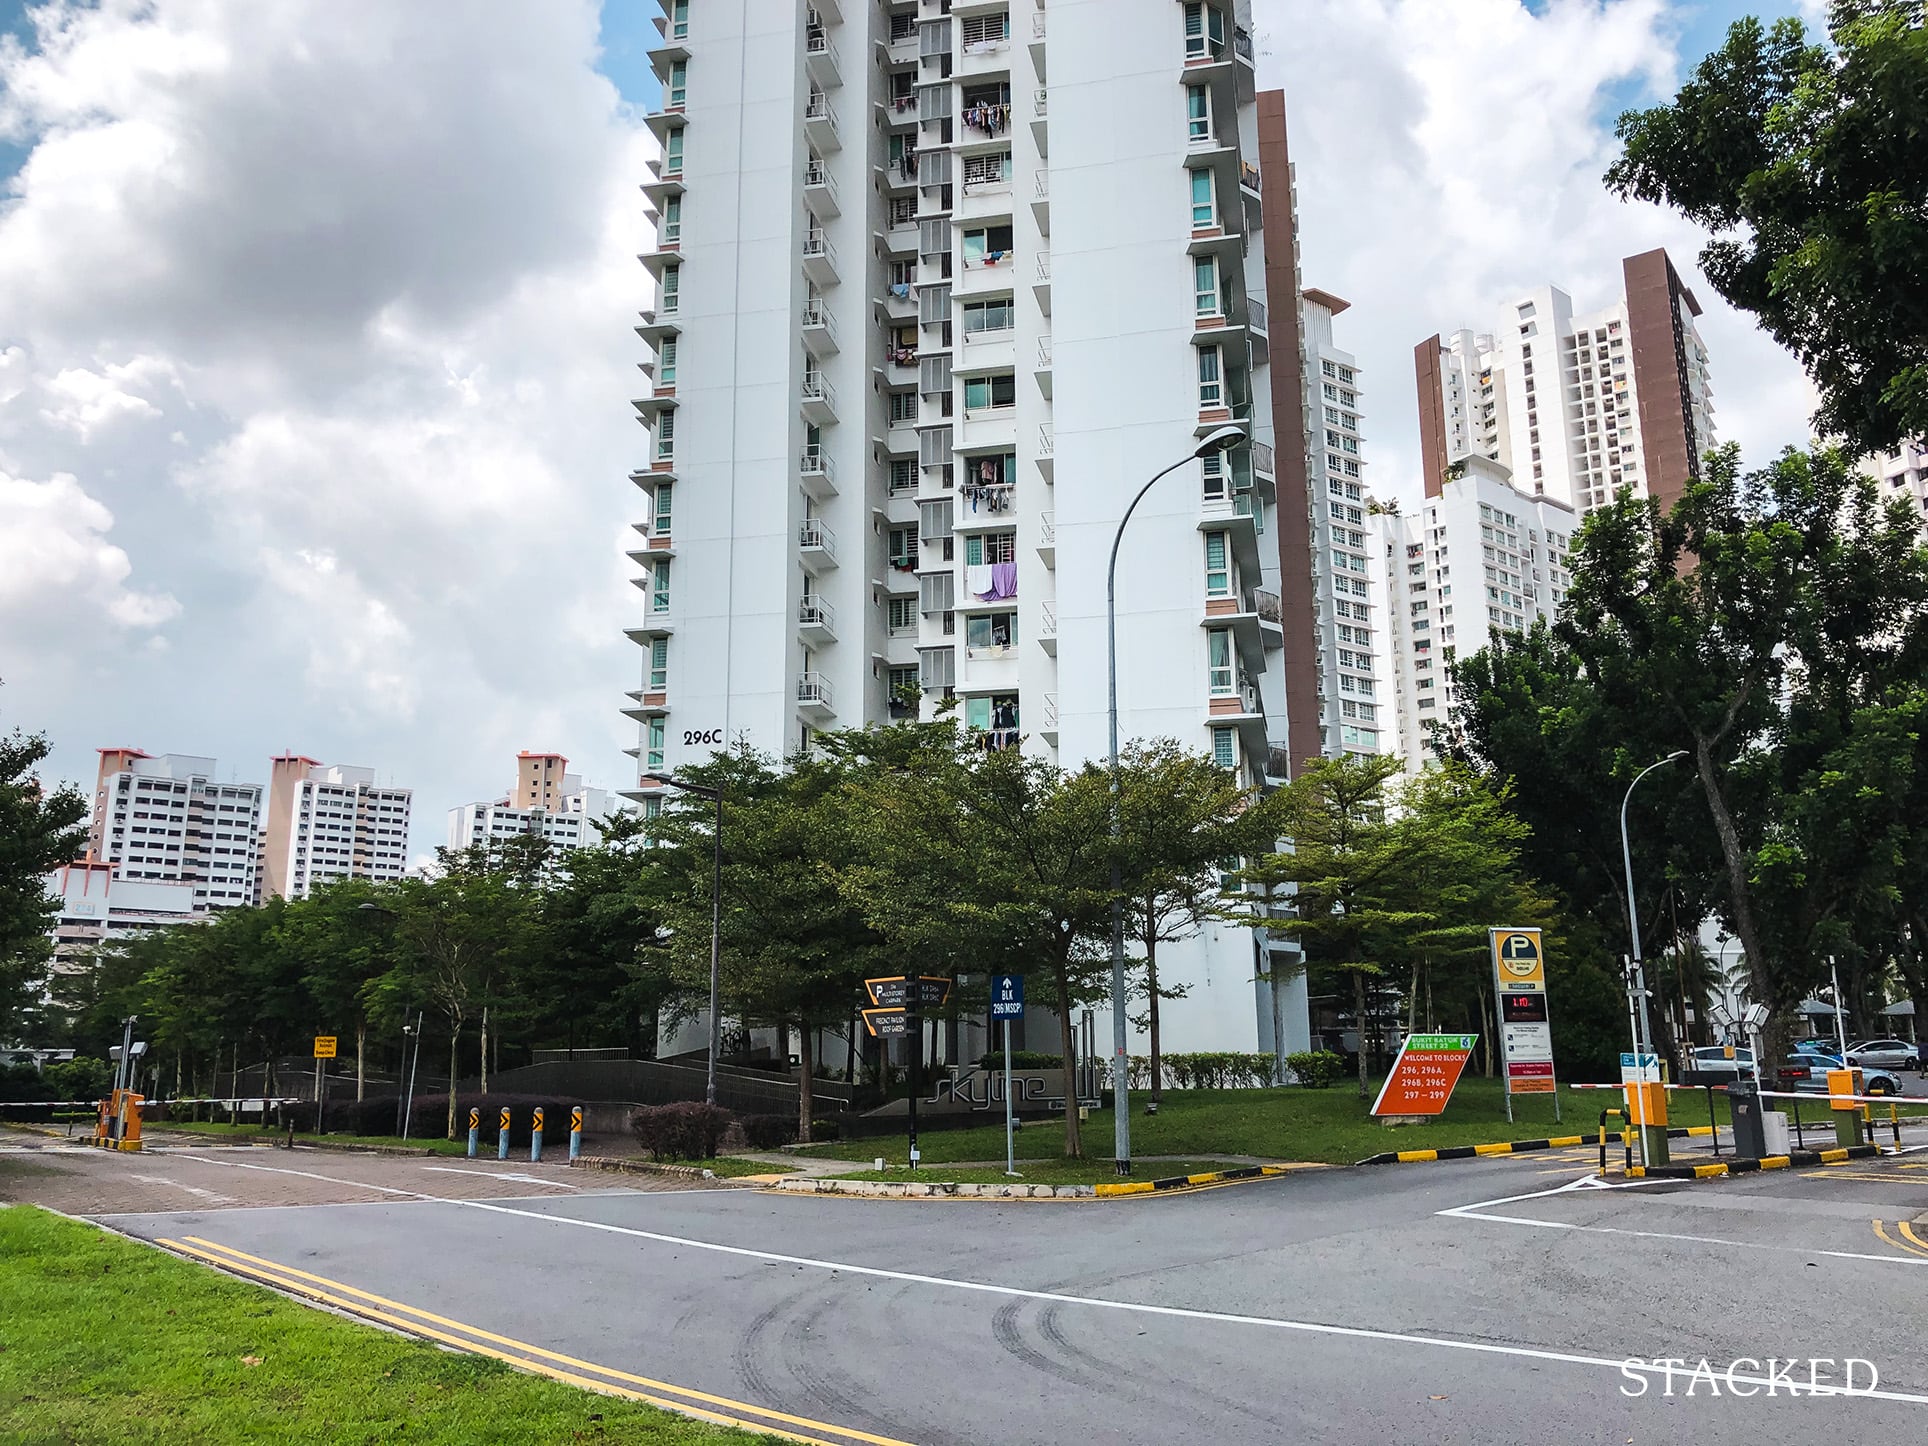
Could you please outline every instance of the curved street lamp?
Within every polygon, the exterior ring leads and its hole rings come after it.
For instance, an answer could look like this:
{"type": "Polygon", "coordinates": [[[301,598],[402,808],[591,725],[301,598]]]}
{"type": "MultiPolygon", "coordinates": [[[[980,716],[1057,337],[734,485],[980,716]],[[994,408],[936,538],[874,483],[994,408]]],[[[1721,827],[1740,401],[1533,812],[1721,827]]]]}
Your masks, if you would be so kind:
{"type": "MultiPolygon", "coordinates": [[[[1120,869],[1115,850],[1121,836],[1118,721],[1115,574],[1124,529],[1139,502],[1160,479],[1188,463],[1225,451],[1246,441],[1244,427],[1229,425],[1217,428],[1198,442],[1190,454],[1153,475],[1138,491],[1124,511],[1114,533],[1107,567],[1107,631],[1109,764],[1111,788],[1111,833],[1114,846],[1110,875],[1111,894],[1111,997],[1114,1053],[1113,1074],[1116,1173],[1124,1177],[1131,1173],[1128,1067],[1128,1030],[1120,869]]],[[[1067,1089],[1071,1088],[1067,1061],[1067,1089]]]]}
{"type": "MultiPolygon", "coordinates": [[[[1637,1002],[1639,1030],[1634,1040],[1636,1067],[1642,1054],[1654,1052],[1647,1000],[1627,822],[1628,807],[1635,787],[1651,772],[1688,756],[1686,750],[1677,750],[1666,757],[1647,767],[1635,776],[1624,796],[1620,816],[1630,933],[1630,965],[1628,987],[1637,1002]]],[[[1650,1164],[1665,1164],[1667,1159],[1666,1130],[1642,1123],[1643,1160],[1650,1164]]]]}

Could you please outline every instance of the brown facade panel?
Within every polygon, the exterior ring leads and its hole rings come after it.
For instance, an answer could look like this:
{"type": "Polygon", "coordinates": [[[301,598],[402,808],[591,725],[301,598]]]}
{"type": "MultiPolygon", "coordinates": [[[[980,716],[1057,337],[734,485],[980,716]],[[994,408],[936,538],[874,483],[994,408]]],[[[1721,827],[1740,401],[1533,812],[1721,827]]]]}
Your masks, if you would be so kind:
{"type": "Polygon", "coordinates": [[[1299,301],[1297,220],[1293,199],[1284,91],[1272,90],[1257,95],[1257,126],[1263,215],[1266,219],[1265,270],[1271,362],[1270,377],[1275,443],[1277,522],[1284,643],[1282,652],[1287,712],[1287,748],[1293,777],[1305,761],[1322,755],[1313,568],[1302,324],[1299,301]]]}
{"type": "Polygon", "coordinates": [[[1438,333],[1415,346],[1415,371],[1420,431],[1424,496],[1437,497],[1442,494],[1449,462],[1440,357],[1443,340],[1438,333]]]}
{"type": "Polygon", "coordinates": [[[1623,273],[1629,321],[1629,340],[1643,443],[1645,480],[1648,492],[1668,510],[1679,500],[1688,484],[1699,478],[1699,447],[1693,426],[1682,303],[1697,311],[1665,251],[1658,249],[1624,259],[1623,273]]]}

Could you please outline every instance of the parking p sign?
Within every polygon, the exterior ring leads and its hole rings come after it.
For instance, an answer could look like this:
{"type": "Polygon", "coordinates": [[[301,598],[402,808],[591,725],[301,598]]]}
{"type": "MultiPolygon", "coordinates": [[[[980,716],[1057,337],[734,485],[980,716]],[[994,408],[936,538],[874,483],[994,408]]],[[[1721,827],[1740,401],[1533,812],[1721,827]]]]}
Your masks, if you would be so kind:
{"type": "Polygon", "coordinates": [[[1024,976],[1012,974],[993,975],[991,998],[991,1019],[1022,1018],[1024,1011],[1024,976]]]}

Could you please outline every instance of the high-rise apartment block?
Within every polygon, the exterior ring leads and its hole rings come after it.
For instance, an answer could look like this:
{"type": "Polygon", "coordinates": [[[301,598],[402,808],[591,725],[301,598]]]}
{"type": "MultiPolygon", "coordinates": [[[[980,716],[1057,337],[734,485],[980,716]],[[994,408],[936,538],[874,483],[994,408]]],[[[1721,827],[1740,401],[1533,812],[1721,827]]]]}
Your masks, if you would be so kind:
{"type": "Polygon", "coordinates": [[[218,781],[214,759],[179,755],[150,756],[136,748],[100,749],[96,791],[89,836],[89,860],[104,864],[118,881],[191,884],[196,912],[249,905],[256,899],[256,838],[261,819],[261,785],[218,781]]]}
{"type": "MultiPolygon", "coordinates": [[[[1124,738],[1167,736],[1211,753],[1254,785],[1281,774],[1288,752],[1283,585],[1308,590],[1303,395],[1297,268],[1268,252],[1268,218],[1292,259],[1283,98],[1257,96],[1248,5],[1157,0],[818,0],[815,5],[667,0],[655,62],[665,107],[648,122],[662,146],[644,190],[654,209],[655,306],[642,317],[653,391],[635,404],[650,437],[632,480],[640,489],[641,684],[631,696],[641,774],[671,771],[734,742],[787,756],[819,730],[922,715],[949,701],[987,749],[1018,747],[1072,766],[1105,754],[1105,570],[1115,528],[1137,486],[1229,424],[1246,434],[1234,450],[1187,462],[1146,496],[1119,551],[1120,729],[1124,738]],[[1299,405],[1284,448],[1298,494],[1286,502],[1274,464],[1275,353],[1289,345],[1299,405]]],[[[1303,984],[1275,1009],[1258,958],[1270,937],[1216,924],[1160,962],[1191,991],[1165,1011],[1166,1047],[1304,1047],[1303,984]]]]}
{"type": "Polygon", "coordinates": [[[1387,602],[1374,667],[1384,692],[1385,748],[1413,772],[1435,761],[1432,728],[1447,719],[1447,670],[1456,653],[1484,648],[1493,634],[1523,632],[1556,614],[1570,584],[1569,553],[1577,519],[1573,509],[1551,498],[1531,496],[1514,486],[1504,466],[1478,455],[1465,459],[1438,494],[1425,497],[1415,515],[1380,514],[1375,531],[1387,602]]]}
{"type": "Polygon", "coordinates": [[[538,835],[561,849],[591,847],[602,840],[605,820],[626,808],[620,799],[605,790],[587,787],[579,775],[567,773],[567,759],[562,754],[519,753],[514,790],[495,801],[470,803],[448,811],[448,846],[454,849],[498,843],[517,836],[538,835]]]}
{"type": "Polygon", "coordinates": [[[1881,500],[1885,502],[1897,499],[1908,501],[1918,515],[1928,517],[1928,439],[1903,442],[1897,451],[1876,454],[1865,461],[1863,466],[1879,483],[1881,500]]]}
{"type": "Polygon", "coordinates": [[[1670,506],[1701,472],[1702,459],[1715,444],[1707,351],[1694,325],[1701,308],[1663,250],[1625,258],[1623,296],[1602,310],[1577,316],[1567,293],[1546,285],[1502,305],[1491,334],[1464,329],[1421,342],[1415,350],[1425,495],[1436,498],[1460,461],[1480,455],[1504,465],[1521,493],[1548,498],[1582,512],[1606,505],[1623,486],[1670,506]]]}
{"type": "Polygon", "coordinates": [[[406,869],[411,790],[377,784],[373,769],[323,764],[305,757],[285,755],[272,759],[266,804],[266,819],[261,833],[258,872],[263,896],[305,898],[319,885],[350,877],[374,880],[400,879],[406,869]]]}

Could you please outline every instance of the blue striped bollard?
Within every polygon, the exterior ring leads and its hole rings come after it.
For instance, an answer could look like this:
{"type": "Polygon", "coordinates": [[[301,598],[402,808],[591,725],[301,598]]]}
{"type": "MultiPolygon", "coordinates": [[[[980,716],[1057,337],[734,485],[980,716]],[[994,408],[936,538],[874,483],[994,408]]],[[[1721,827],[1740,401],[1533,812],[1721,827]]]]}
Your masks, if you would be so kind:
{"type": "Polygon", "coordinates": [[[510,1138],[510,1109],[505,1106],[500,1111],[498,1142],[498,1160],[507,1160],[509,1154],[510,1138]]]}
{"type": "Polygon", "coordinates": [[[580,1158],[583,1127],[583,1112],[580,1105],[572,1108],[568,1159],[573,1162],[580,1158]]]}
{"type": "Polygon", "coordinates": [[[468,1158],[474,1158],[478,1155],[479,1139],[479,1109],[473,1107],[469,1113],[469,1123],[467,1149],[468,1158]]]}
{"type": "Polygon", "coordinates": [[[544,1111],[540,1106],[534,1108],[530,1152],[530,1159],[532,1163],[540,1161],[542,1157],[544,1118],[544,1111]]]}

